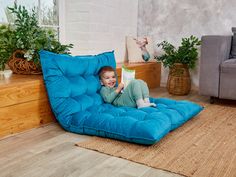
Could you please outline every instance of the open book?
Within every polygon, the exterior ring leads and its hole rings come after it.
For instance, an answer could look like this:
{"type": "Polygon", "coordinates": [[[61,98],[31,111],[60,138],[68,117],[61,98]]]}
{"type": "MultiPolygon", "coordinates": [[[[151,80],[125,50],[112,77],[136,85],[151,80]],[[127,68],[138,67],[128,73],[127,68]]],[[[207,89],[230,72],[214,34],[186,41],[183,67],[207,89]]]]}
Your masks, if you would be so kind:
{"type": "Polygon", "coordinates": [[[125,89],[131,80],[135,79],[135,70],[133,70],[127,69],[123,64],[122,69],[121,78],[121,82],[124,84],[124,89],[125,89]]]}

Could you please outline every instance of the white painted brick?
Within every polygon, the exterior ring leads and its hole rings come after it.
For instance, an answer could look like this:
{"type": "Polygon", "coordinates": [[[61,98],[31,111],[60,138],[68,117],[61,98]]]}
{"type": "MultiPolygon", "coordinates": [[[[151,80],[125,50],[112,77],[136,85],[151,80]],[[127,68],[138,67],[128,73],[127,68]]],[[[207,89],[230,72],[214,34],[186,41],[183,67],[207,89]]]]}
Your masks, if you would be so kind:
{"type": "Polygon", "coordinates": [[[81,22],[75,22],[67,24],[68,26],[66,27],[68,31],[68,33],[72,31],[87,32],[91,31],[90,30],[90,24],[81,22]]]}
{"type": "Polygon", "coordinates": [[[111,25],[106,24],[96,23],[92,23],[90,24],[91,32],[96,32],[109,33],[110,31],[110,27],[109,26],[111,25]]]}
{"type": "Polygon", "coordinates": [[[72,18],[67,18],[66,21],[67,25],[68,24],[72,22],[89,22],[90,17],[89,12],[80,12],[78,13],[79,12],[72,14],[71,13],[66,15],[71,16],[73,16],[73,18],[71,17],[72,18]]]}
{"type": "Polygon", "coordinates": [[[69,9],[69,12],[76,11],[88,12],[90,9],[90,5],[86,2],[80,2],[81,0],[78,1],[76,0],[72,2],[70,2],[71,0],[70,1],[66,1],[66,8],[69,9]]]}
{"type": "Polygon", "coordinates": [[[74,32],[68,31],[70,34],[67,38],[67,40],[74,41],[71,43],[78,42],[89,41],[89,38],[90,34],[89,36],[90,33],[83,32],[77,31],[72,31],[74,32]]]}
{"type": "Polygon", "coordinates": [[[66,19],[65,35],[65,40],[75,44],[73,50],[71,50],[73,55],[80,54],[95,54],[106,51],[115,50],[115,54],[117,62],[123,61],[124,59],[126,50],[125,45],[125,36],[129,35],[136,36],[137,34],[137,20],[138,0],[126,1],[128,0],[86,0],[68,0],[65,1],[66,5],[65,19],[66,19]]]}

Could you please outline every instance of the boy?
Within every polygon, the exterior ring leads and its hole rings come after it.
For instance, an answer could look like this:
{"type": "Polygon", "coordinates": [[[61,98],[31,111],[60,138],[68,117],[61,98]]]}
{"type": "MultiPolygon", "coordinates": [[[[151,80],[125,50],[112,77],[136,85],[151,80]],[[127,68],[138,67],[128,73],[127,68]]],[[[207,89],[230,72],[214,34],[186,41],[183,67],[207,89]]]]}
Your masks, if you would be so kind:
{"type": "Polygon", "coordinates": [[[145,107],[156,106],[156,104],[152,103],[150,103],[149,96],[149,91],[147,85],[144,81],[135,79],[131,81],[130,82],[128,86],[124,89],[123,93],[120,91],[124,88],[124,84],[122,83],[119,84],[118,87],[115,87],[116,83],[116,73],[115,71],[112,67],[108,66],[107,66],[100,68],[99,75],[102,87],[100,91],[100,93],[102,97],[106,103],[110,103],[116,106],[121,106],[136,107],[141,108],[145,107]]]}

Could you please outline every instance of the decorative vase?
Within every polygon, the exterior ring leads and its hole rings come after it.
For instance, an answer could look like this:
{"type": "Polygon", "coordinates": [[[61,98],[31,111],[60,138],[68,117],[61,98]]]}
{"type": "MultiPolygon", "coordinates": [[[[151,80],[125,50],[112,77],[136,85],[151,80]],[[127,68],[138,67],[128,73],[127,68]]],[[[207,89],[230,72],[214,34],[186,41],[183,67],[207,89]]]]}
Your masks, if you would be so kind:
{"type": "Polygon", "coordinates": [[[12,73],[19,74],[42,74],[42,72],[41,67],[36,65],[33,61],[28,61],[24,58],[23,57],[25,53],[25,51],[21,50],[16,50],[12,55],[8,62],[8,64],[9,68],[14,72],[12,73]]]}
{"type": "Polygon", "coordinates": [[[184,64],[180,63],[176,63],[171,67],[170,67],[167,84],[167,89],[170,94],[179,95],[186,95],[190,92],[191,86],[191,82],[189,70],[188,66],[184,64]]]}

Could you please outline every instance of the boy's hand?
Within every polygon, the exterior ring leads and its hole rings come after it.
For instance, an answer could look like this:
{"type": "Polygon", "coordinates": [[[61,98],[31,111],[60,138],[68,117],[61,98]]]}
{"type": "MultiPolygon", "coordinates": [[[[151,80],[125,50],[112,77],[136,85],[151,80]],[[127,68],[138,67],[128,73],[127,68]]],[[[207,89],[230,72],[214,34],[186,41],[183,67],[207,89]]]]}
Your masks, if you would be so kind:
{"type": "Polygon", "coordinates": [[[124,84],[123,83],[119,83],[118,88],[117,86],[116,92],[118,93],[124,88],[124,84]]]}
{"type": "Polygon", "coordinates": [[[124,84],[123,83],[119,83],[118,88],[123,89],[124,88],[124,84]]]}

